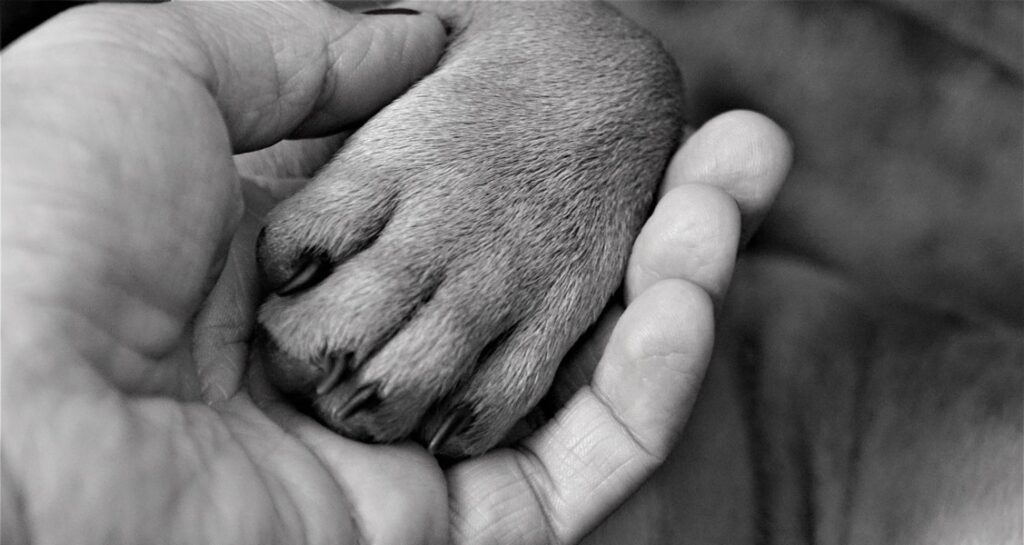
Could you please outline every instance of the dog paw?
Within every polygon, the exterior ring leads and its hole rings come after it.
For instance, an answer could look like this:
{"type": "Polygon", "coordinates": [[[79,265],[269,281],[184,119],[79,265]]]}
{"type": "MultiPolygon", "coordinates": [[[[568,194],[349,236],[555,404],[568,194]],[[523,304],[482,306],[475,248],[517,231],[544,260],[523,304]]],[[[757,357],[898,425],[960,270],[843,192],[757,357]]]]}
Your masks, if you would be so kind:
{"type": "Polygon", "coordinates": [[[480,453],[494,445],[545,394],[561,358],[597,316],[620,281],[632,242],[641,225],[667,162],[681,135],[681,91],[675,66],[656,42],[607,8],[583,3],[499,3],[463,6],[464,12],[446,15],[454,33],[439,68],[361,127],[309,186],[271,211],[258,245],[259,265],[269,294],[259,310],[259,342],[271,380],[326,425],[346,436],[379,443],[414,437],[436,454],[455,457],[480,453]]]}

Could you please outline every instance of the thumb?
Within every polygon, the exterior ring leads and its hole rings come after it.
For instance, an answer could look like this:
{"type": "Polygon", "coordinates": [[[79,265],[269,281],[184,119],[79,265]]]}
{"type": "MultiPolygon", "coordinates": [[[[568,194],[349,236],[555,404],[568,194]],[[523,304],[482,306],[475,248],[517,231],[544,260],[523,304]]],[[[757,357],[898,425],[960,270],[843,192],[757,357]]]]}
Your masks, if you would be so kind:
{"type": "Polygon", "coordinates": [[[435,17],[408,10],[372,15],[350,13],[322,2],[182,2],[153,5],[100,5],[71,11],[61,24],[44,25],[30,40],[21,40],[19,53],[26,55],[29,44],[38,50],[63,43],[69,35],[94,37],[97,44],[121,44],[138,57],[123,61],[167,68],[164,77],[171,81],[180,71],[206,88],[223,116],[234,151],[239,152],[262,148],[286,137],[324,136],[368,118],[433,67],[443,50],[445,39],[443,27],[435,17]]]}

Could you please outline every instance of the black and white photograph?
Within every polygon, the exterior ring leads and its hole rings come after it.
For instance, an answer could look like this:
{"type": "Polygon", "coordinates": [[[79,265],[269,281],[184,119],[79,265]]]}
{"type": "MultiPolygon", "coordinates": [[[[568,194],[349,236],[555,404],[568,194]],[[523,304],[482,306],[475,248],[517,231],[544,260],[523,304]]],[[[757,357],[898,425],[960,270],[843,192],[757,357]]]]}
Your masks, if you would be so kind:
{"type": "Polygon", "coordinates": [[[1,545],[685,545],[1019,545],[1024,542],[1024,0],[454,0],[422,1],[260,0],[3,0],[0,7],[0,536],[1,545]]]}

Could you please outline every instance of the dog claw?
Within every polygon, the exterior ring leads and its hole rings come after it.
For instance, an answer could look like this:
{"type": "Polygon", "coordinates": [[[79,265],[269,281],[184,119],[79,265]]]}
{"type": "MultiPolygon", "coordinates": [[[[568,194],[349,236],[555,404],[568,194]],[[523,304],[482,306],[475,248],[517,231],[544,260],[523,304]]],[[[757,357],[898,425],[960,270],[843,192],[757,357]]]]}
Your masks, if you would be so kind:
{"type": "Polygon", "coordinates": [[[471,420],[472,412],[468,407],[460,407],[452,412],[441,424],[434,433],[428,444],[427,449],[430,454],[436,455],[438,450],[444,443],[447,439],[461,431],[471,420]]]}
{"type": "Polygon", "coordinates": [[[375,406],[380,402],[378,395],[376,383],[371,383],[359,387],[347,401],[336,411],[335,416],[336,420],[344,420],[356,413],[375,406]]]}
{"type": "Polygon", "coordinates": [[[341,381],[349,365],[351,353],[346,353],[339,357],[329,357],[327,360],[327,367],[326,371],[317,385],[315,390],[316,396],[322,396],[335,388],[341,381]]]}
{"type": "Polygon", "coordinates": [[[274,290],[277,295],[283,297],[292,295],[313,287],[320,282],[330,274],[332,269],[332,263],[322,255],[316,255],[304,259],[297,268],[297,272],[280,287],[274,290]]]}

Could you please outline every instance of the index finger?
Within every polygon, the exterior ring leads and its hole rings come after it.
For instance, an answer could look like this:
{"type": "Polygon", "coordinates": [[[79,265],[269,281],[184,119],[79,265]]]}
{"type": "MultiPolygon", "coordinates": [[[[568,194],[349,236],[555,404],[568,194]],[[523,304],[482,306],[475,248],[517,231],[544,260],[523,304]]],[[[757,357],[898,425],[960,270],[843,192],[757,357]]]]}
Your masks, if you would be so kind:
{"type": "Polygon", "coordinates": [[[698,184],[718,188],[735,200],[742,218],[742,241],[748,240],[769,210],[789,170],[793,157],[792,145],[786,132],[766,116],[752,111],[734,110],[717,116],[706,123],[687,140],[670,162],[659,197],[679,187],[690,184],[698,184]]]}

